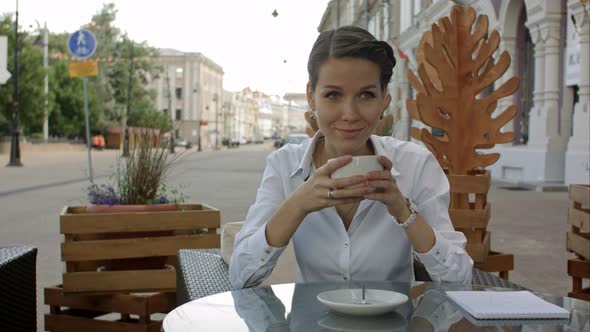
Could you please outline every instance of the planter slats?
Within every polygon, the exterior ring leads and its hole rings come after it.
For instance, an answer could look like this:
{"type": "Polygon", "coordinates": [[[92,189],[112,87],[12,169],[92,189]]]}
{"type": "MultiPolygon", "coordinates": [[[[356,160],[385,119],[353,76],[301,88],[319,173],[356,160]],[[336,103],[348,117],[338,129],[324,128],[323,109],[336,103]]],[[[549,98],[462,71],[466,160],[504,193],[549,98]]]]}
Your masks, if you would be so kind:
{"type": "Polygon", "coordinates": [[[590,233],[590,210],[582,210],[570,207],[568,214],[568,224],[569,224],[578,228],[580,232],[590,233]]]}
{"type": "Polygon", "coordinates": [[[88,295],[65,295],[61,286],[44,288],[44,300],[46,305],[53,306],[61,306],[78,309],[91,310],[106,312],[115,312],[138,315],[146,315],[148,306],[154,312],[165,312],[175,307],[175,295],[173,292],[144,295],[139,294],[133,295],[120,293],[118,294],[86,296],[88,295]]]}
{"type": "Polygon", "coordinates": [[[487,194],[489,190],[490,186],[490,175],[489,171],[481,173],[476,173],[473,175],[447,175],[449,181],[451,193],[468,193],[487,194]]]}
{"type": "Polygon", "coordinates": [[[189,235],[158,237],[154,237],[113,240],[84,241],[68,242],[62,243],[62,260],[73,262],[79,261],[98,260],[125,258],[131,258],[157,256],[174,256],[178,250],[183,249],[214,248],[220,247],[220,237],[216,234],[205,234],[201,235],[189,235]]]}
{"type": "Polygon", "coordinates": [[[473,243],[468,241],[465,248],[468,254],[471,256],[475,263],[484,263],[490,251],[490,240],[491,234],[490,232],[486,232],[482,242],[478,243],[473,243]]]}
{"type": "Polygon", "coordinates": [[[568,296],[588,301],[590,301],[590,287],[583,288],[584,279],[590,279],[590,185],[576,184],[572,184],[569,188],[569,197],[571,205],[568,211],[568,224],[572,226],[570,231],[566,232],[566,249],[577,254],[577,258],[568,259],[567,271],[572,280],[572,291],[568,293],[568,296]]]}
{"type": "MultiPolygon", "coordinates": [[[[103,294],[122,292],[156,291],[174,291],[176,287],[175,269],[168,269],[177,265],[176,252],[180,249],[220,248],[220,238],[216,231],[220,226],[220,211],[204,204],[192,204],[179,206],[179,210],[175,211],[108,213],[87,213],[84,206],[65,207],[60,216],[60,230],[64,237],[64,241],[61,246],[62,252],[62,259],[66,264],[66,271],[63,275],[63,293],[103,294]],[[166,261],[170,266],[152,270],[133,270],[137,267],[123,268],[119,271],[104,271],[103,266],[115,260],[141,259],[151,257],[167,257],[166,261]],[[105,234],[115,233],[116,239],[106,239],[105,234]],[[159,233],[149,234],[157,231],[170,231],[170,235],[159,233]],[[139,238],[137,232],[146,232],[139,238]]],[[[123,261],[118,264],[133,264],[123,261]]]]}
{"type": "Polygon", "coordinates": [[[590,260],[590,239],[580,235],[573,232],[567,232],[566,245],[567,249],[573,252],[587,260],[590,260]]]}
{"type": "Polygon", "coordinates": [[[473,204],[473,209],[457,209],[449,208],[449,215],[452,221],[454,228],[459,229],[468,229],[477,228],[486,229],[491,215],[491,204],[488,203],[484,209],[475,209],[473,204]]]}
{"type": "Polygon", "coordinates": [[[174,211],[148,212],[126,213],[85,213],[85,207],[71,207],[65,210],[60,217],[60,232],[63,234],[88,234],[122,232],[156,231],[167,230],[186,230],[219,228],[220,224],[220,214],[218,210],[202,205],[183,205],[184,210],[174,211]]]}
{"type": "Polygon", "coordinates": [[[500,277],[506,280],[510,279],[509,278],[509,271],[512,271],[514,268],[514,258],[513,254],[508,254],[490,251],[484,263],[476,263],[475,267],[481,270],[488,272],[498,272],[500,277]]]}
{"type": "Polygon", "coordinates": [[[164,292],[169,291],[173,292],[176,288],[176,271],[173,269],[163,269],[159,270],[141,270],[119,271],[87,272],[63,273],[64,292],[91,294],[106,294],[116,292],[129,292],[131,289],[134,292],[150,292],[157,291],[164,292]]]}
{"type": "Polygon", "coordinates": [[[576,184],[574,184],[569,186],[569,195],[570,201],[577,202],[578,204],[585,205],[585,206],[590,205],[590,185],[576,184]]]}
{"type": "Polygon", "coordinates": [[[50,306],[50,313],[45,314],[45,330],[55,332],[72,332],[77,331],[94,332],[111,331],[134,332],[160,332],[162,321],[151,321],[151,313],[166,313],[175,308],[175,292],[143,295],[117,294],[109,295],[65,295],[61,286],[45,287],[45,304],[50,306]],[[120,315],[120,320],[108,320],[96,315],[101,314],[115,314],[120,315]],[[128,315],[137,315],[139,318],[132,318],[128,315]]]}
{"type": "MultiPolygon", "coordinates": [[[[467,175],[456,175],[448,174],[448,170],[445,170],[450,186],[450,193],[451,199],[449,213],[453,226],[457,230],[463,232],[467,240],[466,249],[468,253],[475,262],[481,264],[486,262],[486,258],[490,252],[490,235],[487,231],[487,226],[491,217],[491,206],[487,201],[487,193],[490,187],[490,171],[486,170],[480,171],[474,171],[467,175]]],[[[499,258],[497,260],[506,260],[502,263],[505,267],[513,263],[513,259],[507,258],[499,258]]]]}
{"type": "Polygon", "coordinates": [[[568,274],[573,277],[582,278],[590,278],[590,264],[588,261],[580,259],[569,259],[568,261],[567,268],[568,274]]]}

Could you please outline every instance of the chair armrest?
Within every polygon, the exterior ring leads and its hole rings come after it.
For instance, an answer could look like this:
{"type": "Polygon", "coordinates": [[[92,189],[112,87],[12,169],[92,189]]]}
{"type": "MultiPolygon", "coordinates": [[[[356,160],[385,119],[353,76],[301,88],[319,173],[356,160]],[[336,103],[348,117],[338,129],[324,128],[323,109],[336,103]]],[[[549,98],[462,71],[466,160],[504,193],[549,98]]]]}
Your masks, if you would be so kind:
{"type": "Polygon", "coordinates": [[[488,272],[483,271],[477,268],[473,268],[472,283],[474,285],[478,285],[492,287],[496,287],[509,288],[517,290],[529,290],[524,287],[506,280],[502,278],[496,276],[488,272]]]}
{"type": "Polygon", "coordinates": [[[17,246],[12,247],[0,247],[0,314],[0,331],[36,331],[37,327],[37,316],[36,311],[37,307],[36,268],[37,248],[17,246]]]}
{"type": "Polygon", "coordinates": [[[229,272],[228,267],[223,260],[219,249],[182,249],[177,252],[178,261],[177,276],[177,306],[178,306],[196,299],[207,296],[232,290],[229,278],[229,272]]]}

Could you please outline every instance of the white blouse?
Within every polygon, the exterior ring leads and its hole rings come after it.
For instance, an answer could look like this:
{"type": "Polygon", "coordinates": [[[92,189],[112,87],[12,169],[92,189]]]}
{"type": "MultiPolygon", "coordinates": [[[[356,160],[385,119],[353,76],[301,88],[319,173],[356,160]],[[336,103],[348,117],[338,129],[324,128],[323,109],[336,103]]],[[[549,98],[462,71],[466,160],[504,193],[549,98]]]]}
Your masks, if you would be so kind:
{"type": "MultiPolygon", "coordinates": [[[[404,230],[388,212],[384,203],[363,199],[347,231],[334,206],[308,214],[292,237],[299,281],[307,282],[337,280],[386,280],[407,282],[413,279],[413,255],[423,263],[433,281],[441,281],[471,283],[473,261],[465,251],[466,238],[463,233],[454,230],[449,217],[449,182],[434,156],[425,148],[418,144],[398,140],[392,137],[383,137],[372,135],[370,140],[377,155],[384,155],[393,162],[392,173],[402,194],[416,204],[416,211],[432,226],[436,239],[434,247],[428,253],[419,253],[414,250],[404,230]]],[[[231,285],[237,289],[259,285],[272,271],[285,247],[273,247],[268,244],[265,234],[265,225],[288,195],[307,180],[315,169],[312,156],[317,140],[324,135],[319,131],[314,137],[298,145],[289,144],[269,155],[255,203],[250,207],[243,227],[236,236],[229,270],[231,285]]]]}

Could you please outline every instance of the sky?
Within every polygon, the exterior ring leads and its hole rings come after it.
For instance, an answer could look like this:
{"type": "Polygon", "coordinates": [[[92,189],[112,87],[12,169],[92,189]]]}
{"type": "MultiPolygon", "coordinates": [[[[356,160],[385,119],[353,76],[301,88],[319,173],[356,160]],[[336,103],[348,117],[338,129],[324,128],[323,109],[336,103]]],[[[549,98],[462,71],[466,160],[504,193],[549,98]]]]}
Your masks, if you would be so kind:
{"type": "MultiPolygon", "coordinates": [[[[27,31],[37,27],[36,20],[42,25],[45,21],[51,32],[74,32],[82,25],[89,22],[92,16],[102,8],[103,3],[114,2],[118,11],[117,18],[114,24],[136,41],[146,41],[151,46],[159,48],[172,48],[186,52],[200,52],[224,68],[224,90],[235,91],[248,87],[270,94],[283,94],[289,92],[304,92],[307,81],[307,57],[318,34],[317,28],[329,0],[168,0],[162,1],[142,0],[19,0],[19,25],[27,31]],[[271,15],[275,9],[279,14],[276,18],[271,15]]],[[[0,13],[15,13],[16,0],[1,0],[0,13]]]]}

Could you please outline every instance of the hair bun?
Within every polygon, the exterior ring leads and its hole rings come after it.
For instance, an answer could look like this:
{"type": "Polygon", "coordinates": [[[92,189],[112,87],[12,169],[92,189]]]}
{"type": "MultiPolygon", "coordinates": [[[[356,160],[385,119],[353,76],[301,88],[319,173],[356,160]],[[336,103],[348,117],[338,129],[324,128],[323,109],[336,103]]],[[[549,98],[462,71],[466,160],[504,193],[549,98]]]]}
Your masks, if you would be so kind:
{"type": "Polygon", "coordinates": [[[393,49],[390,44],[384,41],[379,41],[375,41],[376,45],[377,44],[385,50],[387,56],[390,60],[392,62],[392,66],[395,66],[396,64],[396,60],[393,49]]]}

